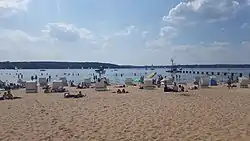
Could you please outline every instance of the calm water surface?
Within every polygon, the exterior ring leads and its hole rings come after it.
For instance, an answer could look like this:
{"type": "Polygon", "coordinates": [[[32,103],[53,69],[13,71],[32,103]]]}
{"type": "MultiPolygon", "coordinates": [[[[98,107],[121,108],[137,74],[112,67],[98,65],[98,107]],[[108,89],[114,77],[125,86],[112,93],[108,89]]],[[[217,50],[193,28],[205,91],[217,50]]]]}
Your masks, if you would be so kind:
{"type": "MultiPolygon", "coordinates": [[[[67,77],[67,80],[73,80],[77,83],[81,82],[86,78],[92,78],[93,74],[97,75],[94,70],[95,69],[64,69],[56,70],[54,69],[52,70],[49,69],[45,71],[35,70],[0,70],[0,80],[5,81],[12,82],[16,82],[18,79],[18,74],[23,74],[23,80],[27,81],[31,79],[31,76],[37,75],[39,79],[39,77],[46,77],[51,76],[53,80],[57,80],[61,77],[67,77]]],[[[203,68],[201,69],[184,69],[181,71],[188,71],[188,73],[178,73],[181,77],[180,81],[185,82],[189,82],[193,80],[195,76],[200,76],[203,71],[206,75],[206,71],[207,72],[211,75],[212,72],[214,72],[214,77],[215,75],[218,81],[224,80],[228,79],[226,78],[232,74],[230,73],[234,73],[235,76],[239,76],[241,72],[244,76],[248,77],[250,72],[250,68],[238,69],[240,68],[230,69],[207,69],[203,68]],[[228,75],[224,76],[224,72],[228,72],[228,75]],[[218,72],[222,73],[219,75],[217,75],[217,71],[218,72]],[[199,70],[200,74],[196,74],[199,70]],[[192,72],[195,71],[195,74],[192,72]],[[189,73],[191,70],[191,74],[189,73]]],[[[146,76],[154,72],[158,72],[156,73],[165,76],[169,76],[170,74],[166,72],[166,69],[144,70],[146,69],[119,69],[116,71],[112,69],[107,69],[106,72],[105,76],[109,78],[112,84],[113,83],[120,84],[124,82],[124,81],[127,77],[138,78],[141,76],[146,76]],[[122,78],[121,74],[123,74],[122,78]]]]}

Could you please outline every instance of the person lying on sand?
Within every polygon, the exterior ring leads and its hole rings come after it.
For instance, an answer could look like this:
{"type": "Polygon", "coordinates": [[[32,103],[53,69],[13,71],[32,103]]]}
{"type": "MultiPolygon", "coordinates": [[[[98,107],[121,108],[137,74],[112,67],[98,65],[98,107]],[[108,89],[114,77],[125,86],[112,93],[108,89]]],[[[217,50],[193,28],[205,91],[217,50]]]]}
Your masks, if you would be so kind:
{"type": "Polygon", "coordinates": [[[119,89],[118,88],[117,93],[121,93],[123,92],[119,89]]]}
{"type": "Polygon", "coordinates": [[[185,90],[184,86],[180,85],[179,86],[180,92],[184,92],[185,90]]]}
{"type": "Polygon", "coordinates": [[[168,87],[166,83],[164,87],[164,92],[174,92],[172,88],[168,87]]]}
{"type": "Polygon", "coordinates": [[[174,82],[173,91],[174,92],[178,92],[178,88],[176,82],[174,82]]]}
{"type": "Polygon", "coordinates": [[[73,95],[68,92],[64,93],[64,98],[77,98],[86,97],[86,94],[82,94],[82,92],[80,91],[77,93],[79,94],[73,95]]]}
{"type": "Polygon", "coordinates": [[[6,99],[14,99],[14,97],[8,89],[8,92],[4,92],[3,97],[1,98],[6,99]]]}
{"type": "MultiPolygon", "coordinates": [[[[9,100],[20,99],[23,97],[14,97],[14,95],[10,92],[12,91],[7,91],[6,93],[5,91],[2,97],[0,97],[0,100],[9,100]]],[[[1,93],[0,92],[0,94],[1,94],[1,93]]]]}
{"type": "Polygon", "coordinates": [[[115,92],[111,92],[114,93],[120,94],[123,93],[130,93],[124,89],[121,90],[119,89],[115,92]]]}
{"type": "Polygon", "coordinates": [[[226,86],[230,89],[231,89],[235,87],[237,87],[237,85],[233,84],[229,85],[226,86]]]}
{"type": "Polygon", "coordinates": [[[231,78],[228,77],[227,83],[227,87],[230,89],[234,88],[232,87],[236,87],[238,86],[232,83],[233,82],[231,78]]]}
{"type": "Polygon", "coordinates": [[[51,92],[57,92],[62,93],[63,92],[67,92],[67,90],[61,86],[55,89],[52,89],[51,92]]]}
{"type": "Polygon", "coordinates": [[[48,85],[44,87],[44,93],[50,93],[51,91],[51,89],[49,85],[48,85]]]}
{"type": "Polygon", "coordinates": [[[80,83],[77,85],[77,89],[85,89],[86,87],[86,86],[80,83]]]}
{"type": "Polygon", "coordinates": [[[82,92],[80,90],[77,95],[76,94],[77,98],[81,97],[85,97],[86,95],[87,94],[82,94],[82,92]]]}
{"type": "Polygon", "coordinates": [[[143,86],[144,85],[139,85],[139,89],[144,89],[143,86]]]}
{"type": "MultiPolygon", "coordinates": [[[[164,88],[164,92],[185,92],[185,90],[184,86],[180,85],[179,84],[179,88],[175,82],[173,88],[167,86],[167,84],[165,84],[164,88]]],[[[186,90],[186,92],[187,92],[187,91],[186,90]]]]}
{"type": "Polygon", "coordinates": [[[197,90],[198,88],[199,87],[195,85],[190,87],[189,86],[189,90],[197,90]]]}
{"type": "Polygon", "coordinates": [[[126,89],[122,89],[122,93],[127,93],[129,92],[124,90],[126,89]]]}

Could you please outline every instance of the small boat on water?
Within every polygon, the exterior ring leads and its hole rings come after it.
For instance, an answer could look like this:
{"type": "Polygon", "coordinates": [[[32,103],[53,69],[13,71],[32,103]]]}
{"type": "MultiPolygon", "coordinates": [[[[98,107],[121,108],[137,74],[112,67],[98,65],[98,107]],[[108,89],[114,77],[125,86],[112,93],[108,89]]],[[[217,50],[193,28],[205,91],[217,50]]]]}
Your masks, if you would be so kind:
{"type": "Polygon", "coordinates": [[[181,73],[183,71],[176,69],[178,68],[175,68],[171,70],[167,70],[166,72],[173,73],[181,73]]]}
{"type": "Polygon", "coordinates": [[[105,74],[106,71],[105,70],[101,65],[100,68],[95,70],[96,73],[105,74]]]}
{"type": "Polygon", "coordinates": [[[177,68],[177,66],[175,64],[173,59],[169,60],[171,61],[171,69],[170,70],[166,70],[166,72],[171,73],[181,73],[182,72],[182,68],[177,68]]]}
{"type": "Polygon", "coordinates": [[[154,65],[153,67],[153,63],[150,69],[151,70],[155,70],[154,65]]]}

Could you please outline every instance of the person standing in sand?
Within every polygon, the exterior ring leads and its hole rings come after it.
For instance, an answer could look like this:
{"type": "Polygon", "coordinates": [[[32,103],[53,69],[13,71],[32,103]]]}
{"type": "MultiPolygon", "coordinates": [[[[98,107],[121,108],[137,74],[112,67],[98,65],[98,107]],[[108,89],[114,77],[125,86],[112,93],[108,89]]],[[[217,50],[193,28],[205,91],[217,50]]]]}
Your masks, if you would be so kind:
{"type": "Polygon", "coordinates": [[[227,82],[229,90],[230,89],[232,88],[232,79],[231,81],[230,77],[228,77],[228,81],[227,82]]]}

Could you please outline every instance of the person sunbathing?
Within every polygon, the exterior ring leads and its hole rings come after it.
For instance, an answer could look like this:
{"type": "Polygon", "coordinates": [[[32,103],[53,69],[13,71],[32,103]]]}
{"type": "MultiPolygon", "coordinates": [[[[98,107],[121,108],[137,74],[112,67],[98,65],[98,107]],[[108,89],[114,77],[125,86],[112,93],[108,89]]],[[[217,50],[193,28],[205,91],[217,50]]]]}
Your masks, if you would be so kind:
{"type": "Polygon", "coordinates": [[[86,86],[80,83],[77,85],[77,89],[85,89],[86,87],[86,86]]]}
{"type": "Polygon", "coordinates": [[[143,85],[139,85],[139,89],[144,89],[143,85]]]}
{"type": "Polygon", "coordinates": [[[80,90],[77,95],[76,94],[75,98],[85,97],[86,95],[87,94],[82,94],[82,92],[80,90]]]}
{"type": "Polygon", "coordinates": [[[3,97],[3,99],[14,99],[14,97],[9,90],[8,92],[4,92],[3,97]]]}
{"type": "Polygon", "coordinates": [[[86,97],[86,94],[82,94],[82,92],[80,91],[77,93],[79,94],[73,95],[68,92],[67,91],[64,95],[64,98],[77,98],[86,97]]]}
{"type": "Polygon", "coordinates": [[[164,87],[164,92],[174,92],[172,88],[168,87],[164,87]]]}
{"type": "Polygon", "coordinates": [[[165,84],[164,88],[164,92],[173,92],[173,89],[167,86],[167,84],[165,84]]]}
{"type": "Polygon", "coordinates": [[[120,88],[119,90],[118,88],[117,93],[120,94],[121,92],[120,88]]]}
{"type": "Polygon", "coordinates": [[[50,88],[48,86],[45,90],[44,88],[44,93],[50,93],[50,88]]]}
{"type": "Polygon", "coordinates": [[[176,83],[174,81],[173,92],[178,92],[178,88],[176,83]]]}
{"type": "Polygon", "coordinates": [[[189,86],[189,90],[197,90],[198,88],[199,87],[195,85],[190,87],[189,86]]]}
{"type": "Polygon", "coordinates": [[[180,85],[179,86],[180,92],[184,92],[185,90],[184,86],[180,85]]]}
{"type": "Polygon", "coordinates": [[[122,89],[122,93],[127,93],[129,92],[124,89],[122,89]]]}
{"type": "Polygon", "coordinates": [[[119,88],[116,93],[118,94],[125,93],[130,93],[124,89],[120,90],[119,88]]]}
{"type": "Polygon", "coordinates": [[[114,88],[124,88],[126,86],[124,85],[115,85],[114,88]]]}

